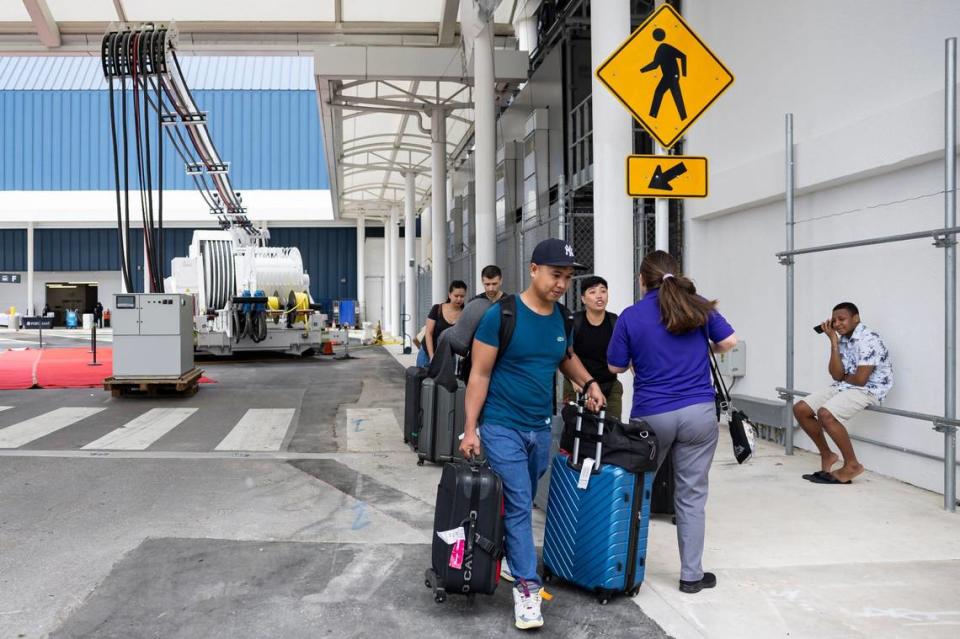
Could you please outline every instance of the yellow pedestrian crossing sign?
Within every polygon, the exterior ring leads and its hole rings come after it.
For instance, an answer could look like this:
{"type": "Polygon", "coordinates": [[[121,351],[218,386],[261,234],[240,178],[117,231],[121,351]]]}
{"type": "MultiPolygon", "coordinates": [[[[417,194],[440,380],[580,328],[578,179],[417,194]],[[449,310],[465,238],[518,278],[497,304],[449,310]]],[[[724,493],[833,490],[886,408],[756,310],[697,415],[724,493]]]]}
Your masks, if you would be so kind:
{"type": "Polygon", "coordinates": [[[661,198],[702,198],[708,195],[707,157],[670,155],[632,155],[627,158],[626,174],[627,178],[627,194],[632,197],[661,198]]]}
{"type": "Polygon", "coordinates": [[[734,76],[707,47],[672,7],[664,4],[636,29],[630,36],[596,71],[597,79],[606,86],[661,145],[667,148],[672,147],[684,133],[733,82],[734,76]]]}

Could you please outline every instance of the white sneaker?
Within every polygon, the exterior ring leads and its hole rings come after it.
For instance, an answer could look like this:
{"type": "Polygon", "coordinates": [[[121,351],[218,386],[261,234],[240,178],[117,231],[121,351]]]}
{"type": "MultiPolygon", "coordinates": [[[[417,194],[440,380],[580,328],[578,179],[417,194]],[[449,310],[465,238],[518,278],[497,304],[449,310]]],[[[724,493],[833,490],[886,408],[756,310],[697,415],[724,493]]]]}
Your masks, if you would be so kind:
{"type": "Polygon", "coordinates": [[[539,628],[543,626],[543,618],[541,612],[541,607],[542,597],[539,587],[535,590],[531,591],[526,582],[521,580],[513,589],[513,593],[515,608],[515,626],[520,629],[528,629],[539,628]]]}
{"type": "Polygon", "coordinates": [[[505,557],[501,561],[501,566],[500,577],[504,580],[512,583],[515,582],[515,578],[511,571],[505,557]]]}

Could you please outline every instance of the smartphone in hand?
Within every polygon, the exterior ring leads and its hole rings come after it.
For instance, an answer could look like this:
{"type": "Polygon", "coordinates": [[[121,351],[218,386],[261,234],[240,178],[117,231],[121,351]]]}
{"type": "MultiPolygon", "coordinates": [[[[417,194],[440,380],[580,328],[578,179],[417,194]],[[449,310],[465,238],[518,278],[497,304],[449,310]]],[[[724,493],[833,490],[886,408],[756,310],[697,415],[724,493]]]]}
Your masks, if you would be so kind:
{"type": "Polygon", "coordinates": [[[822,326],[823,325],[818,324],[813,327],[813,330],[818,334],[823,334],[824,330],[822,326]]]}

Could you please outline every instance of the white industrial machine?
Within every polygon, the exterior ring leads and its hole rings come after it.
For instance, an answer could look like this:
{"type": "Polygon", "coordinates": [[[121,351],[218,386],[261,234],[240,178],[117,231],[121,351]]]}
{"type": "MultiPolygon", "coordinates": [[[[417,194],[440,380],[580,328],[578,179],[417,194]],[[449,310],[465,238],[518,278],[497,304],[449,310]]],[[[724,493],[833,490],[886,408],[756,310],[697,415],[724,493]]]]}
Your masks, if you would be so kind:
{"type": "Polygon", "coordinates": [[[136,293],[132,294],[116,294],[112,318],[113,336],[113,377],[118,380],[134,378],[171,379],[179,378],[194,368],[193,321],[192,299],[189,295],[136,293]]]}
{"type": "Polygon", "coordinates": [[[196,350],[222,355],[241,350],[276,350],[300,354],[322,348],[325,319],[309,296],[309,278],[304,272],[301,256],[297,248],[268,247],[269,232],[254,226],[229,176],[229,165],[217,152],[208,125],[208,114],[199,109],[187,85],[176,54],[177,37],[175,25],[121,25],[104,35],[101,52],[103,72],[107,81],[121,267],[126,292],[134,289],[130,231],[130,202],[139,199],[143,223],[146,270],[145,291],[150,293],[161,292],[187,294],[196,350]],[[168,146],[183,159],[187,175],[191,177],[222,230],[195,232],[188,256],[172,260],[172,277],[162,280],[160,259],[163,251],[163,152],[168,146]],[[131,153],[124,148],[130,137],[135,143],[131,153]],[[139,191],[139,198],[130,198],[130,190],[139,191]]]}
{"type": "MultiPolygon", "coordinates": [[[[320,313],[309,296],[309,277],[303,270],[301,255],[296,247],[269,247],[251,243],[248,234],[237,229],[219,231],[195,231],[187,257],[172,259],[171,276],[164,281],[164,290],[192,296],[193,317],[197,350],[223,356],[234,351],[269,350],[302,354],[309,351],[319,351],[325,336],[326,315],[320,313]]],[[[257,237],[264,242],[268,233],[261,230],[257,237]]]]}

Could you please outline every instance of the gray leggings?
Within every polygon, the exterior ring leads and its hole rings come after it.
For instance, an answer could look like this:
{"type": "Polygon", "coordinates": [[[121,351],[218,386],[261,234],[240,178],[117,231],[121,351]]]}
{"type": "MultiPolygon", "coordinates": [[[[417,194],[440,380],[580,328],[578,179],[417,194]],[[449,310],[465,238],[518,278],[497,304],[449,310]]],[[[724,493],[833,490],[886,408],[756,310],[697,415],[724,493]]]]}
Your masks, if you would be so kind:
{"type": "Polygon", "coordinates": [[[669,412],[642,417],[656,434],[659,448],[658,467],[663,463],[668,454],[672,454],[676,484],[675,503],[682,581],[697,581],[703,577],[702,559],[705,533],[705,507],[708,494],[708,475],[719,437],[714,404],[710,402],[693,405],[669,412]]]}

